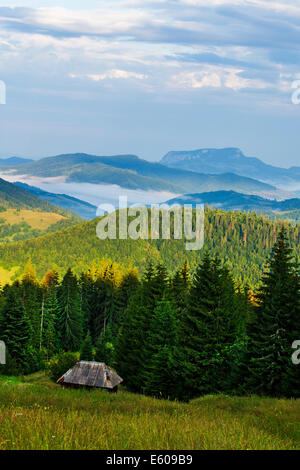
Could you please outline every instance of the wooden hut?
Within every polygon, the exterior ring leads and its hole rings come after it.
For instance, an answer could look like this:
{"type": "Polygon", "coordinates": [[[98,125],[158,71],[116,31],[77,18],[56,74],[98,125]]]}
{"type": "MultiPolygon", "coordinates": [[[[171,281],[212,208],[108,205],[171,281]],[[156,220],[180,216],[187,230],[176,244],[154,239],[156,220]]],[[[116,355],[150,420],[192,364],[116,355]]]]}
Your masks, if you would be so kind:
{"type": "Polygon", "coordinates": [[[84,387],[87,388],[100,388],[107,389],[113,392],[117,392],[119,384],[123,382],[123,379],[116,374],[113,370],[103,363],[88,361],[79,361],[60,378],[58,379],[57,383],[65,387],[76,388],[84,387]]]}

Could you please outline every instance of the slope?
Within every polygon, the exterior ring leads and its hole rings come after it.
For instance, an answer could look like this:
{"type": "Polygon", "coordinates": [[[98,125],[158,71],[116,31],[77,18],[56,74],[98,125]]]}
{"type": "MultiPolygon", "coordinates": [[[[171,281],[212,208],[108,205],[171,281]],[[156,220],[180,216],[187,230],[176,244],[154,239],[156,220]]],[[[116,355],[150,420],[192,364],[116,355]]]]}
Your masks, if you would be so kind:
{"type": "Polygon", "coordinates": [[[69,210],[77,214],[81,217],[88,220],[95,218],[97,207],[85,201],[69,196],[65,194],[57,194],[45,191],[39,188],[25,184],[27,183],[16,182],[15,185],[22,188],[28,192],[37,196],[42,199],[52,203],[66,210],[69,210]]]}
{"type": "MultiPolygon", "coordinates": [[[[215,253],[219,253],[221,259],[227,262],[237,281],[243,284],[247,282],[252,286],[256,286],[262,272],[266,257],[274,243],[279,225],[255,214],[249,214],[206,209],[205,222],[205,245],[203,251],[186,251],[185,240],[99,240],[96,235],[96,226],[99,219],[84,223],[56,233],[35,239],[13,244],[5,247],[0,246],[0,266],[7,271],[11,271],[14,267],[19,267],[17,273],[19,275],[30,257],[37,269],[38,274],[41,278],[49,268],[55,267],[61,275],[71,266],[77,274],[91,266],[94,261],[97,265],[103,258],[118,262],[125,265],[133,264],[142,272],[147,261],[165,262],[171,272],[187,261],[193,270],[205,250],[215,253]]],[[[287,228],[290,240],[298,255],[300,255],[300,226],[293,227],[287,224],[287,228]]]]}

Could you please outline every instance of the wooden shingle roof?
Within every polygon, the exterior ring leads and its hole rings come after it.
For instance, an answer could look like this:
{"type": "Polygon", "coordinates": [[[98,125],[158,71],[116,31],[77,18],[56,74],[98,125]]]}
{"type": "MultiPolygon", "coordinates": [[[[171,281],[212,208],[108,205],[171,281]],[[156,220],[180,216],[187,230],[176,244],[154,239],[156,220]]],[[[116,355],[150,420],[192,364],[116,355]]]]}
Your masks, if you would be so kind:
{"type": "Polygon", "coordinates": [[[100,388],[112,389],[119,385],[123,380],[120,376],[109,367],[103,363],[88,361],[79,361],[60,378],[57,383],[61,384],[76,385],[100,388]]]}

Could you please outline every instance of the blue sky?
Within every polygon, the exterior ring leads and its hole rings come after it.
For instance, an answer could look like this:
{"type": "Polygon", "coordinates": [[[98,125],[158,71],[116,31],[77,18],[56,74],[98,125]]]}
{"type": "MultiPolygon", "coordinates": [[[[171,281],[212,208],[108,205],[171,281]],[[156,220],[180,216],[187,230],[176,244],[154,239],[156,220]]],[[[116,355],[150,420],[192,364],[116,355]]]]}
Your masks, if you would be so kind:
{"type": "Polygon", "coordinates": [[[0,156],[15,155],[38,157],[77,151],[99,154],[134,153],[150,160],[159,160],[168,150],[184,150],[205,147],[240,147],[247,155],[260,157],[267,162],[283,166],[300,165],[299,139],[300,105],[292,104],[293,82],[300,78],[300,1],[244,0],[126,0],[0,1],[0,77],[7,85],[7,105],[0,105],[0,156]]]}

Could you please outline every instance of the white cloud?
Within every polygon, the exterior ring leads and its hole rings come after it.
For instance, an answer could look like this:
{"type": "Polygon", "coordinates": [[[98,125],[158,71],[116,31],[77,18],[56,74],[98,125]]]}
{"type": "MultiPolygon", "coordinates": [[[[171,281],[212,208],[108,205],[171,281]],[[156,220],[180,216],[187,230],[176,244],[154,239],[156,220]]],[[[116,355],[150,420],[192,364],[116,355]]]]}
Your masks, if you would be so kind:
{"type": "Polygon", "coordinates": [[[168,84],[172,87],[191,89],[208,88],[228,88],[237,91],[248,88],[262,89],[270,87],[269,85],[261,80],[250,79],[244,78],[239,75],[244,70],[234,69],[224,69],[216,67],[210,67],[205,70],[185,72],[173,76],[171,82],[168,84]]]}
{"type": "Polygon", "coordinates": [[[128,71],[116,69],[113,69],[101,74],[87,74],[83,75],[69,74],[70,78],[86,78],[96,82],[101,81],[108,79],[132,79],[143,80],[147,78],[147,75],[128,71]]]}
{"type": "MultiPolygon", "coordinates": [[[[300,11],[299,2],[292,2],[253,0],[187,0],[170,1],[156,0],[101,0],[92,2],[98,7],[90,10],[91,3],[87,2],[87,6],[80,10],[76,7],[66,8],[67,2],[61,2],[63,6],[14,9],[0,8],[0,51],[1,55],[0,72],[15,75],[18,70],[27,72],[26,81],[31,89],[42,89],[41,78],[51,76],[53,84],[70,83],[69,77],[99,82],[108,81],[111,88],[120,89],[120,83],[128,81],[128,88],[140,81],[139,89],[159,95],[174,89],[186,89],[195,90],[203,88],[240,90],[255,89],[261,90],[274,88],[285,93],[289,85],[279,77],[282,72],[293,74],[296,66],[283,62],[293,47],[296,30],[295,25],[289,27],[288,21],[282,26],[281,16],[292,13],[292,21],[297,21],[297,16],[300,11]],[[230,12],[220,6],[233,6],[237,15],[229,19],[230,12]],[[34,84],[30,84],[30,76],[37,80],[34,84]],[[262,16],[259,9],[265,9],[262,16]]],[[[78,93],[82,87],[79,80],[73,80],[73,86],[78,93]]]]}

